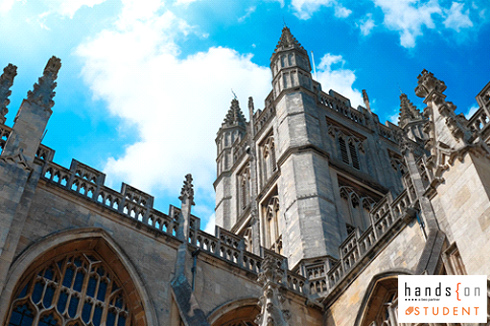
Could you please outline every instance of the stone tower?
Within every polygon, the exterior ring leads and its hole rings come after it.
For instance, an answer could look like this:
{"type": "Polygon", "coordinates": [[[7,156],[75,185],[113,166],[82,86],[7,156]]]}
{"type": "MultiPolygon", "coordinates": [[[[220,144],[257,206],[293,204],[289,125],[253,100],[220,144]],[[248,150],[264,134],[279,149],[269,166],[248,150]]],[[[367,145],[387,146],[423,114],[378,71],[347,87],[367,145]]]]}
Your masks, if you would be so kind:
{"type": "Polygon", "coordinates": [[[286,256],[291,268],[298,268],[302,262],[339,258],[338,248],[347,235],[357,229],[361,231],[370,226],[369,211],[380,198],[390,192],[396,195],[402,188],[401,175],[404,171],[401,165],[403,160],[397,146],[395,129],[380,124],[376,115],[361,107],[356,109],[351,106],[350,100],[333,91],[323,93],[320,84],[312,79],[310,63],[307,52],[292,34],[288,27],[284,27],[281,37],[271,58],[272,85],[273,89],[265,101],[265,109],[252,112],[247,128],[241,126],[242,120],[241,115],[233,115],[233,104],[218,134],[218,177],[215,184],[217,194],[216,205],[216,216],[217,224],[248,239],[247,248],[254,251],[253,239],[258,239],[259,245],[286,256]],[[232,130],[242,137],[231,144],[225,145],[223,136],[232,130]],[[226,123],[234,116],[240,116],[235,124],[226,123]],[[258,217],[252,217],[252,207],[257,207],[258,217]],[[223,164],[227,157],[229,165],[223,164]]]}

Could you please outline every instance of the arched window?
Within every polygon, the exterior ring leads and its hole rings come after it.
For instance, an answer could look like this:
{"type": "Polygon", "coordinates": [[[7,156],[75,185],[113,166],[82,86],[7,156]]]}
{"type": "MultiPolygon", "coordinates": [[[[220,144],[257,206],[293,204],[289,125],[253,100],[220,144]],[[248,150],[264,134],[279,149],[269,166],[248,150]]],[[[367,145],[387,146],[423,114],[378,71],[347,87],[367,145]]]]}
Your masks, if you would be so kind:
{"type": "Polygon", "coordinates": [[[340,156],[343,162],[350,165],[356,169],[360,170],[359,150],[363,151],[362,142],[354,136],[348,136],[339,131],[338,131],[336,135],[338,138],[338,142],[340,150],[340,156]]]}
{"type": "Polygon", "coordinates": [[[397,309],[398,301],[398,279],[396,275],[391,275],[377,280],[373,280],[368,288],[366,295],[368,298],[364,300],[365,304],[360,309],[356,324],[360,326],[399,326],[397,309]]]}
{"type": "Polygon", "coordinates": [[[354,231],[356,227],[364,231],[371,224],[370,217],[370,212],[375,203],[375,202],[371,197],[367,196],[362,197],[353,187],[345,186],[341,186],[339,190],[341,200],[340,210],[346,224],[347,232],[349,234],[354,231]]]}
{"type": "Polygon", "coordinates": [[[262,184],[265,185],[276,169],[275,147],[273,135],[270,135],[261,146],[261,151],[262,155],[261,160],[261,164],[262,184]]]}
{"type": "Polygon", "coordinates": [[[115,274],[94,250],[67,254],[52,258],[23,278],[24,280],[15,293],[15,298],[11,304],[8,319],[8,326],[60,326],[64,325],[73,326],[130,326],[135,324],[130,310],[127,305],[128,301],[127,295],[121,283],[115,274]]]}
{"type": "MultiPolygon", "coordinates": [[[[240,306],[235,308],[225,313],[221,313],[219,317],[212,316],[210,324],[213,326],[258,326],[255,322],[256,317],[260,312],[260,308],[255,304],[251,305],[240,306]]],[[[218,311],[216,314],[220,313],[218,311]]]]}
{"type": "Polygon", "coordinates": [[[270,249],[282,255],[282,236],[280,231],[279,218],[279,200],[277,194],[269,198],[263,207],[264,220],[265,226],[265,246],[270,249]]]}

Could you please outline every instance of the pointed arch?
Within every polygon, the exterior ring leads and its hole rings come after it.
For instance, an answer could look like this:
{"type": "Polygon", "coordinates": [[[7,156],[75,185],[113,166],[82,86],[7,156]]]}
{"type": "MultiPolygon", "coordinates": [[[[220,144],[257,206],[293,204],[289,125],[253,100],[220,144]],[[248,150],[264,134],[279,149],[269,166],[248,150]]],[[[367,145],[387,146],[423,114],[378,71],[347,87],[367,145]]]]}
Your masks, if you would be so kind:
{"type": "Polygon", "coordinates": [[[227,302],[217,307],[210,312],[207,317],[208,321],[211,326],[226,326],[230,325],[249,326],[256,326],[254,321],[256,317],[260,312],[257,298],[244,298],[240,299],[227,302]]]}
{"type": "MultiPolygon", "coordinates": [[[[83,228],[65,231],[50,235],[26,248],[14,261],[8,274],[5,287],[0,297],[0,320],[5,324],[8,320],[11,305],[32,279],[34,273],[45,273],[42,278],[51,277],[49,270],[52,262],[56,262],[59,257],[65,258],[91,252],[99,256],[111,269],[130,300],[127,300],[127,308],[131,313],[135,325],[158,325],[154,308],[150,303],[149,296],[142,280],[129,258],[106,231],[98,228],[83,228]]],[[[60,277],[58,271],[53,271],[53,278],[60,277]]],[[[83,310],[83,302],[80,306],[83,310]]]]}
{"type": "Polygon", "coordinates": [[[354,324],[356,326],[369,326],[376,318],[379,314],[382,307],[387,299],[390,303],[397,298],[398,275],[413,275],[412,271],[405,269],[395,269],[375,275],[372,279],[367,288],[360,306],[356,320],[354,324]]]}

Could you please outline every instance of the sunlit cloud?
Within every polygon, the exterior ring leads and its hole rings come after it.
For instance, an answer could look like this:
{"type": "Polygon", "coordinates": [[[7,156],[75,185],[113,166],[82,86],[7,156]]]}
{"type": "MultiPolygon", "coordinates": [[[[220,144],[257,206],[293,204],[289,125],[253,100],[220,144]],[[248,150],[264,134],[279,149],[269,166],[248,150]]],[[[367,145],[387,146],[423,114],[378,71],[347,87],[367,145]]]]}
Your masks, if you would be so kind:
{"type": "Polygon", "coordinates": [[[372,30],[376,25],[375,26],[375,22],[372,17],[372,14],[368,14],[365,18],[360,21],[358,25],[361,31],[362,36],[366,36],[370,34],[372,30]]]}
{"type": "Polygon", "coordinates": [[[470,11],[468,7],[465,11],[463,3],[453,2],[450,9],[444,11],[447,16],[443,23],[445,27],[453,29],[458,32],[463,28],[473,27],[473,24],[469,17],[470,11]]]}
{"type": "Polygon", "coordinates": [[[356,79],[355,72],[349,69],[344,68],[345,61],[341,55],[325,54],[321,59],[320,63],[317,68],[317,76],[318,80],[322,85],[322,89],[327,92],[332,89],[350,99],[352,107],[356,107],[363,104],[361,92],[352,86],[356,79]]]}
{"type": "Polygon", "coordinates": [[[335,16],[339,18],[345,18],[349,16],[352,12],[351,10],[346,8],[339,3],[335,0],[292,0],[291,5],[296,16],[301,19],[306,20],[312,17],[312,15],[323,7],[334,7],[335,16]]]}
{"type": "Polygon", "coordinates": [[[422,3],[414,0],[401,0],[397,1],[387,0],[374,0],[374,3],[381,8],[384,13],[384,25],[389,29],[397,31],[400,33],[400,42],[403,47],[410,48],[414,47],[416,44],[416,38],[423,34],[422,30],[423,28],[434,29],[436,26],[433,19],[433,14],[442,14],[442,10],[437,1],[430,1],[426,3],[422,3]]]}
{"type": "MultiPolygon", "coordinates": [[[[215,47],[179,59],[180,49],[175,40],[181,36],[192,31],[188,24],[169,11],[155,5],[137,13],[126,14],[129,9],[125,7],[115,28],[100,32],[97,36],[78,47],[76,52],[84,61],[82,76],[97,99],[104,100],[112,114],[121,118],[137,130],[133,141],[120,157],[112,157],[107,160],[104,170],[108,173],[109,183],[123,180],[145,191],[167,190],[172,194],[178,193],[184,175],[189,172],[193,173],[197,193],[209,200],[215,198],[212,186],[215,176],[215,152],[214,137],[228,109],[232,96],[230,88],[235,90],[244,104],[248,96],[255,96],[258,108],[270,89],[270,72],[268,68],[258,66],[251,61],[252,55],[239,53],[235,50],[223,47],[215,47]]],[[[122,131],[128,128],[121,126],[122,131]]]]}

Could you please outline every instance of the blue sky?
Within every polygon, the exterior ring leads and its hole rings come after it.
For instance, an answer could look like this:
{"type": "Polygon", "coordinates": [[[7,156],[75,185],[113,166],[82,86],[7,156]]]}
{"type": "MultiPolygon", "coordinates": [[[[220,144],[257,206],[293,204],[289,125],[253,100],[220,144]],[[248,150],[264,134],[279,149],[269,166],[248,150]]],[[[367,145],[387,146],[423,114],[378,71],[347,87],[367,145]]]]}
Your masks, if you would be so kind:
{"type": "Polygon", "coordinates": [[[54,161],[68,168],[72,157],[105,172],[108,186],[119,190],[122,180],[156,197],[156,208],[166,212],[169,204],[179,205],[178,197],[185,173],[193,173],[196,195],[194,213],[202,218],[204,225],[212,226],[214,206],[215,150],[214,137],[231,103],[233,89],[245,110],[248,96],[254,96],[256,108],[261,108],[270,88],[269,60],[285,22],[303,46],[313,52],[317,76],[325,92],[332,88],[350,98],[355,107],[361,103],[361,90],[366,88],[373,109],[383,120],[397,121],[400,89],[422,110],[424,104],[414,94],[418,74],[425,68],[447,83],[447,98],[458,106],[457,112],[467,113],[476,108],[475,96],[490,79],[490,3],[486,0],[464,1],[367,0],[361,1],[309,0],[172,0],[0,0],[0,65],[14,64],[18,66],[18,75],[14,83],[6,124],[11,125],[21,101],[40,76],[48,59],[54,54],[62,59],[52,117],[43,143],[56,151],[54,161]]]}

